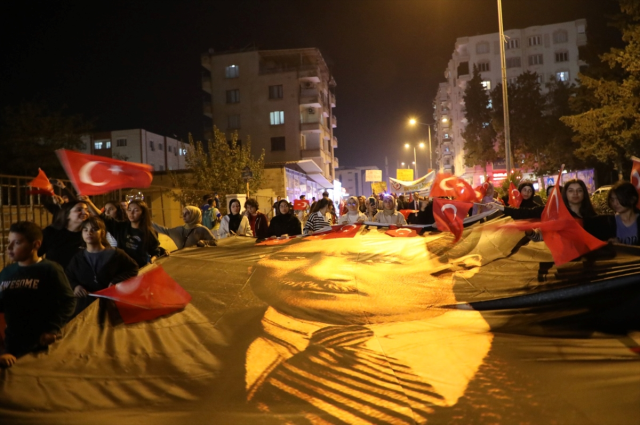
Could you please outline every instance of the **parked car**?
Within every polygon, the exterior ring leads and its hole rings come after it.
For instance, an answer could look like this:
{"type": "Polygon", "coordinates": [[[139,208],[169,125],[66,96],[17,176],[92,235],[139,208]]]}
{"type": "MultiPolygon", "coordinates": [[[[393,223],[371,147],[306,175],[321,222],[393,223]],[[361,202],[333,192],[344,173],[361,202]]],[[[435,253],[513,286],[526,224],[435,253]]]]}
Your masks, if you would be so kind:
{"type": "Polygon", "coordinates": [[[611,190],[612,186],[613,185],[604,185],[606,186],[602,186],[595,191],[592,195],[593,196],[602,194],[605,195],[611,190]]]}

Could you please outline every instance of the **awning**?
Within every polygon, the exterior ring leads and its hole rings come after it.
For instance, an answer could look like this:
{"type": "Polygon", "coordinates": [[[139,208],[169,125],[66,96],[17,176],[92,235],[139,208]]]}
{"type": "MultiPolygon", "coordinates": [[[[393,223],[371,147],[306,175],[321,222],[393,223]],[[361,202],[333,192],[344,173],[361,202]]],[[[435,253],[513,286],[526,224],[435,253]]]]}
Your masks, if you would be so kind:
{"type": "Polygon", "coordinates": [[[323,188],[328,189],[333,188],[333,183],[326,179],[326,178],[322,173],[322,169],[312,160],[302,160],[297,162],[297,165],[304,171],[308,178],[312,179],[314,181],[323,188]]]}

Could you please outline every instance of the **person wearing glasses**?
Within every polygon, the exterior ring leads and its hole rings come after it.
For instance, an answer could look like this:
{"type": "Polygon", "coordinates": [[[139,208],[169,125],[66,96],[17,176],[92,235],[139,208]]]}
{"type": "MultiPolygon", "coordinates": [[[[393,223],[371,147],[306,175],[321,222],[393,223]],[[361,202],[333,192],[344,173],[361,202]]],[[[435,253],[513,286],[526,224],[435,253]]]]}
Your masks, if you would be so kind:
{"type": "Polygon", "coordinates": [[[361,223],[365,221],[367,217],[363,213],[359,211],[359,203],[357,198],[353,196],[348,198],[346,203],[347,213],[342,215],[341,216],[337,224],[348,224],[361,223]]]}

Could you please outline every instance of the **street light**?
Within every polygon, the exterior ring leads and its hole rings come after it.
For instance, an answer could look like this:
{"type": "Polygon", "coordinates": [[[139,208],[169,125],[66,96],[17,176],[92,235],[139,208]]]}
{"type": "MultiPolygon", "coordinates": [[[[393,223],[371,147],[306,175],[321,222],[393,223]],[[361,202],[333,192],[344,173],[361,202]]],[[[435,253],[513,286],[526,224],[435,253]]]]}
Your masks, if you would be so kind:
{"type": "MultiPolygon", "coordinates": [[[[428,128],[428,133],[429,153],[429,161],[430,169],[433,169],[432,152],[431,130],[431,124],[422,123],[417,121],[414,117],[409,120],[409,125],[413,126],[418,125],[416,124],[427,126],[428,128]]],[[[420,143],[419,147],[424,148],[424,143],[420,143]]]]}
{"type": "Polygon", "coordinates": [[[504,127],[505,145],[505,156],[507,175],[507,177],[512,166],[510,135],[509,112],[507,86],[506,57],[505,56],[505,44],[506,40],[504,35],[501,0],[497,0],[499,24],[500,49],[501,61],[502,88],[503,100],[504,127]]]}

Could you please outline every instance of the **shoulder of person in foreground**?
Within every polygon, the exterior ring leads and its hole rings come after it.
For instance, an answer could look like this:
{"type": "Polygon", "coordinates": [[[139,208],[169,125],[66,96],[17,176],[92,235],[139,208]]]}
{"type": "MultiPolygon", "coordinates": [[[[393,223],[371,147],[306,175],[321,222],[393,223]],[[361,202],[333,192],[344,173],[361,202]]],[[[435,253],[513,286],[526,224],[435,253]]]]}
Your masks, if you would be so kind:
{"type": "Polygon", "coordinates": [[[49,260],[43,259],[40,264],[48,269],[48,282],[44,282],[47,286],[47,291],[49,295],[48,302],[52,303],[53,308],[52,315],[47,321],[48,326],[50,331],[59,332],[72,316],[74,312],[76,301],[68,279],[64,272],[63,268],[59,264],[49,260]]]}
{"type": "Polygon", "coordinates": [[[110,283],[119,283],[137,275],[139,270],[137,262],[132,258],[122,249],[116,248],[115,253],[109,262],[105,267],[113,267],[115,273],[110,283]]]}

